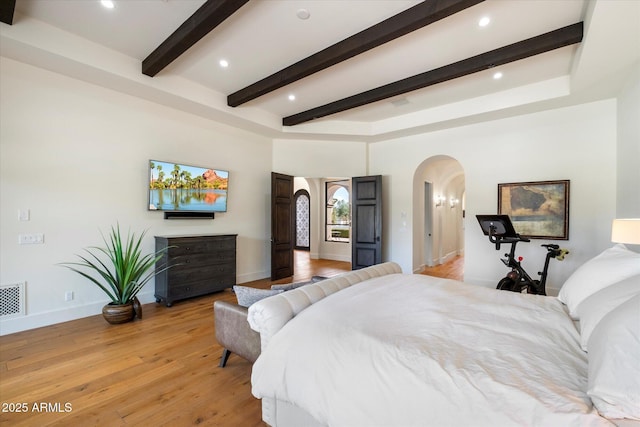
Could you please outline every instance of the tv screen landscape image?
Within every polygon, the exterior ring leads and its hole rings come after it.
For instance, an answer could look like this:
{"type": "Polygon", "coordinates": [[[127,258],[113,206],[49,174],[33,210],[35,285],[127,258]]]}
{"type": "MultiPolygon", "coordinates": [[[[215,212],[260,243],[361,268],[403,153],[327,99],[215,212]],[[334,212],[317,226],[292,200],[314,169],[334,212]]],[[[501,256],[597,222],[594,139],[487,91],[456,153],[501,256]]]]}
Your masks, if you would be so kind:
{"type": "Polygon", "coordinates": [[[226,212],[227,208],[228,185],[229,175],[228,171],[212,168],[195,166],[155,160],[149,160],[149,210],[153,210],[169,212],[226,212]]]}

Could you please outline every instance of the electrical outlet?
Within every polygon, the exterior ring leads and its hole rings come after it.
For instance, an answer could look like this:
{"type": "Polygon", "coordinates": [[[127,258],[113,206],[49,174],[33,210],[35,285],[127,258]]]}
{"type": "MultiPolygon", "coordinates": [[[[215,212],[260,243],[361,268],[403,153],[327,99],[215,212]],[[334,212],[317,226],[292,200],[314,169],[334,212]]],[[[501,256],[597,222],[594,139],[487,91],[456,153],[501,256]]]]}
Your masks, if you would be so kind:
{"type": "Polygon", "coordinates": [[[74,297],[73,291],[66,291],[65,294],[65,301],[72,301],[74,297]]]}
{"type": "Polygon", "coordinates": [[[42,233],[36,233],[32,234],[20,234],[18,237],[18,242],[20,245],[31,244],[43,244],[44,242],[44,234],[42,233]]]}

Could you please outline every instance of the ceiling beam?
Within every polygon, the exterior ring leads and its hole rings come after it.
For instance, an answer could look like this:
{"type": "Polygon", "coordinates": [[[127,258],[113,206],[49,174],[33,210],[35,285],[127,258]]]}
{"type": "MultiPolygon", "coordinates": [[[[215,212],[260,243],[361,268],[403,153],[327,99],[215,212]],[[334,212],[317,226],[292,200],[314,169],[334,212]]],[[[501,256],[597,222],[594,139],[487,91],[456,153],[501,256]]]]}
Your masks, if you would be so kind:
{"type": "Polygon", "coordinates": [[[293,115],[283,118],[283,126],[291,126],[354,108],[426,87],[522,59],[581,42],[583,37],[583,22],[575,24],[506,46],[451,64],[410,77],[318,107],[293,115]]]}
{"type": "Polygon", "coordinates": [[[0,3],[0,22],[10,25],[12,25],[15,10],[16,0],[2,0],[0,3]]]}
{"type": "Polygon", "coordinates": [[[227,101],[229,106],[236,107],[247,102],[353,57],[402,36],[477,4],[486,0],[427,0],[341,41],[238,91],[229,95],[227,101]]]}
{"type": "Polygon", "coordinates": [[[153,77],[229,17],[250,0],[208,0],[148,56],[142,61],[142,73],[149,76],[153,77]]]}

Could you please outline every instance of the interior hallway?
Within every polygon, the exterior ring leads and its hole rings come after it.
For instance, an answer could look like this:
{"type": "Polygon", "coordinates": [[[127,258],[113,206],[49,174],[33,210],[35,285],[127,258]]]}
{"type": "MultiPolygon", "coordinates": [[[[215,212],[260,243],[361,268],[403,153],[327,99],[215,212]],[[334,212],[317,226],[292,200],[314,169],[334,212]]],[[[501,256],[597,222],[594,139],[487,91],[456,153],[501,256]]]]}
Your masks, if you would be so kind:
{"type": "Polygon", "coordinates": [[[431,267],[425,267],[419,274],[423,274],[437,277],[448,278],[462,281],[464,277],[464,256],[459,255],[447,262],[443,264],[431,267]]]}

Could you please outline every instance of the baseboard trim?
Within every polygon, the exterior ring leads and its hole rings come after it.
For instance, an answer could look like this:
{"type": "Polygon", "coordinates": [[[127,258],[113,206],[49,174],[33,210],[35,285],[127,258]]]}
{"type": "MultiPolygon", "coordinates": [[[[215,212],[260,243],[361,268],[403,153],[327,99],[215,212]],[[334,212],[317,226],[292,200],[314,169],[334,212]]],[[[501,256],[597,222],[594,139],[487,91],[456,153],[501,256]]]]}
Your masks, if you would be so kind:
{"type": "MultiPolygon", "coordinates": [[[[105,300],[90,303],[82,305],[78,305],[67,308],[38,313],[9,319],[0,320],[0,336],[52,325],[100,314],[102,313],[102,309],[109,301],[105,300]]],[[[154,291],[146,291],[138,294],[138,298],[142,304],[155,302],[155,298],[154,291]]]]}

